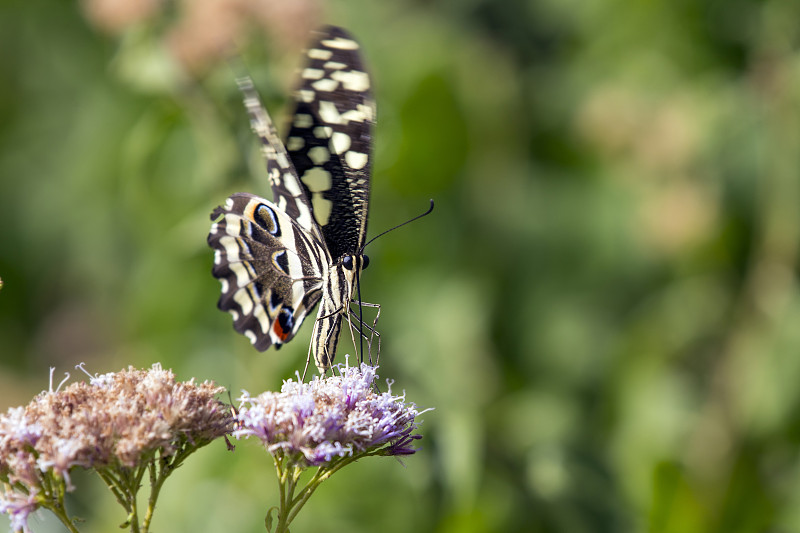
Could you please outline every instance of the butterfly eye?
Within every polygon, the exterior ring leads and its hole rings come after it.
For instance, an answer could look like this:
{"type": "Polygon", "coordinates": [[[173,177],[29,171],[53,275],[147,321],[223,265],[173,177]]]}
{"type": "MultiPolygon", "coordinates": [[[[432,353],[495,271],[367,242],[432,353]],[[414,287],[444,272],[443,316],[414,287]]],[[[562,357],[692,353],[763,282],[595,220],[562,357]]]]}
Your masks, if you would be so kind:
{"type": "Polygon", "coordinates": [[[348,270],[352,270],[353,266],[353,257],[350,255],[348,255],[343,257],[342,262],[343,266],[348,270]]]}
{"type": "Polygon", "coordinates": [[[367,268],[369,264],[369,258],[367,255],[363,255],[362,258],[362,270],[367,268]]]}

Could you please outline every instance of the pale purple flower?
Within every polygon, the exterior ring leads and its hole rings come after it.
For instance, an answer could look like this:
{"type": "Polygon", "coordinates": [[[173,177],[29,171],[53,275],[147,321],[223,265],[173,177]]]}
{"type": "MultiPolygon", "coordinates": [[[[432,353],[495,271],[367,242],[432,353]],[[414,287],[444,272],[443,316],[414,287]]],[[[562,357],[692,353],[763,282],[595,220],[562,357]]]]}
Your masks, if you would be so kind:
{"type": "Polygon", "coordinates": [[[398,396],[392,394],[390,385],[388,392],[376,392],[373,387],[376,378],[376,368],[363,364],[359,367],[338,367],[340,374],[326,378],[317,375],[308,383],[290,380],[284,382],[280,392],[266,392],[254,398],[245,391],[240,399],[240,407],[236,417],[240,427],[233,434],[238,437],[258,437],[271,454],[291,458],[297,463],[303,463],[307,466],[321,466],[343,457],[366,453],[385,455],[409,455],[417,450],[410,444],[422,436],[414,433],[418,426],[416,417],[422,413],[413,403],[406,403],[404,395],[398,396]]]}
{"type": "Polygon", "coordinates": [[[6,491],[0,499],[0,513],[6,514],[9,518],[12,531],[22,531],[25,533],[31,533],[28,524],[28,516],[39,507],[39,496],[37,492],[27,495],[16,492],[6,491]]]}

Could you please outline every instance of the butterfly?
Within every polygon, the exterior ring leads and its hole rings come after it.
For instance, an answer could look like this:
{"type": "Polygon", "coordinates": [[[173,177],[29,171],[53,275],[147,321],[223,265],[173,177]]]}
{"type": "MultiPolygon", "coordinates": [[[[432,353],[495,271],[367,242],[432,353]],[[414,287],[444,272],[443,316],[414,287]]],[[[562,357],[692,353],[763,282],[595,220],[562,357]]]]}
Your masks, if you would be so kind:
{"type": "Polygon", "coordinates": [[[218,307],[232,315],[234,329],[245,335],[260,352],[292,340],[306,317],[319,303],[310,349],[319,372],[325,373],[332,364],[344,320],[349,320],[350,307],[362,271],[369,263],[364,252],[369,202],[372,134],[376,113],[369,75],[365,71],[358,43],[343,28],[324,27],[306,52],[306,60],[294,98],[295,107],[286,141],[282,143],[249,78],[238,79],[252,128],[260,140],[274,200],[270,201],[249,193],[235,193],[212,212],[208,244],[215,252],[213,274],[222,283],[218,307]]]}

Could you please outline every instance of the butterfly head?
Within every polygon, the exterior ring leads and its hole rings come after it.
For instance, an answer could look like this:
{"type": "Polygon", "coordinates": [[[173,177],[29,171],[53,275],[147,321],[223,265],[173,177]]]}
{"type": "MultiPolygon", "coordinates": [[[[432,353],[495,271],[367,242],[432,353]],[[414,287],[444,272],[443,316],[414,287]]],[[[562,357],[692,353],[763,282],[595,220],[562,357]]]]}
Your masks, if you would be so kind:
{"type": "Polygon", "coordinates": [[[341,256],[336,262],[336,266],[335,270],[338,272],[340,286],[344,282],[347,294],[352,294],[355,288],[360,282],[361,272],[368,266],[369,262],[368,256],[360,252],[341,256]]]}
{"type": "Polygon", "coordinates": [[[369,258],[366,254],[352,255],[348,254],[341,258],[341,263],[343,267],[347,270],[353,271],[355,268],[359,271],[367,268],[369,264],[369,258]]]}

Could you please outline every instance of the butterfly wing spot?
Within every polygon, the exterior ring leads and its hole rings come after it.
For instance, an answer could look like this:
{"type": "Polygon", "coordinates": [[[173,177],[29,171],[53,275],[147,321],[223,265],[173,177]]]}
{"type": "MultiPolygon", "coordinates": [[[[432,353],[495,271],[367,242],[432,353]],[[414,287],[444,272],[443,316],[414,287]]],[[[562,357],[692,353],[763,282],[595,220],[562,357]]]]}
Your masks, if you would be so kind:
{"type": "Polygon", "coordinates": [[[241,311],[244,315],[248,315],[252,313],[254,307],[252,299],[247,289],[243,287],[239,289],[234,293],[233,297],[234,301],[238,304],[241,311]]]}
{"type": "Polygon", "coordinates": [[[217,224],[215,229],[219,232],[219,229],[222,228],[226,234],[235,237],[241,234],[240,216],[236,214],[230,213],[226,213],[220,224],[217,224]]]}
{"type": "Polygon", "coordinates": [[[333,205],[331,201],[323,197],[321,193],[314,193],[312,197],[312,204],[314,211],[314,215],[317,222],[320,226],[324,226],[328,224],[332,210],[333,205]]]}
{"type": "Polygon", "coordinates": [[[233,273],[236,279],[236,286],[243,287],[250,283],[250,282],[255,276],[248,262],[229,262],[228,266],[229,270],[233,273]]]}
{"type": "MultiPolygon", "coordinates": [[[[311,202],[315,219],[319,225],[324,226],[328,223],[332,209],[332,202],[323,197],[323,193],[330,190],[332,183],[332,178],[331,173],[318,166],[315,166],[308,170],[301,178],[303,182],[308,188],[311,193],[311,202]]],[[[320,149],[325,147],[316,147],[320,149]]]]}
{"type": "Polygon", "coordinates": [[[356,41],[342,37],[337,37],[333,39],[322,40],[321,43],[324,46],[328,48],[343,50],[356,50],[360,47],[356,41]]]}
{"type": "Polygon", "coordinates": [[[375,111],[374,102],[368,104],[359,104],[356,109],[356,112],[362,117],[361,120],[365,122],[370,121],[370,122],[375,120],[375,111]]]}
{"type": "Polygon", "coordinates": [[[367,163],[368,159],[368,154],[351,151],[348,151],[345,155],[345,160],[348,165],[351,168],[355,170],[359,170],[365,167],[367,163]]]}
{"type": "Polygon", "coordinates": [[[333,61],[328,61],[323,65],[325,70],[338,70],[343,69],[347,67],[347,64],[341,62],[333,61]]]}
{"type": "Polygon", "coordinates": [[[280,250],[272,253],[272,262],[274,266],[285,274],[290,275],[288,256],[285,250],[280,250]]]}
{"type": "Polygon", "coordinates": [[[329,139],[331,136],[333,131],[330,126],[316,126],[313,131],[314,136],[318,139],[329,139]]]}
{"type": "Polygon", "coordinates": [[[325,146],[315,146],[308,151],[308,156],[316,166],[321,166],[330,159],[330,154],[328,150],[325,146]]]}
{"type": "Polygon", "coordinates": [[[373,120],[374,112],[372,107],[368,105],[360,104],[356,108],[340,113],[336,106],[333,102],[325,101],[319,101],[319,116],[326,122],[338,125],[345,125],[349,122],[367,122],[373,120]]]}
{"type": "Polygon", "coordinates": [[[276,155],[276,159],[279,165],[282,169],[288,169],[290,168],[290,164],[288,159],[285,153],[280,153],[276,155]]]}
{"type": "Polygon", "coordinates": [[[313,119],[311,115],[304,113],[299,113],[294,116],[293,125],[298,128],[304,128],[302,129],[310,128],[313,124],[313,119]]]}
{"type": "Polygon", "coordinates": [[[316,91],[321,92],[332,92],[338,88],[339,82],[333,79],[329,78],[323,78],[318,80],[311,84],[312,88],[316,91]]]}
{"type": "Polygon", "coordinates": [[[284,307],[279,313],[276,320],[272,323],[272,332],[277,338],[279,342],[284,342],[294,329],[294,318],[292,309],[284,307]]]}
{"type": "Polygon", "coordinates": [[[257,319],[263,333],[266,334],[269,332],[270,326],[272,321],[270,317],[262,304],[258,304],[253,312],[253,316],[257,319]]]}
{"type": "Polygon", "coordinates": [[[255,345],[256,344],[258,340],[255,334],[252,330],[246,330],[242,333],[250,340],[251,344],[255,345]]]}
{"type": "Polygon", "coordinates": [[[330,190],[332,183],[332,176],[329,172],[320,167],[312,167],[301,178],[303,182],[309,189],[313,193],[318,193],[330,190]]]}
{"type": "Polygon", "coordinates": [[[331,79],[342,84],[343,88],[346,90],[357,92],[364,92],[370,89],[370,85],[369,76],[364,72],[353,70],[349,71],[340,70],[332,72],[331,79]]]}
{"type": "Polygon", "coordinates": [[[368,107],[363,108],[359,107],[358,109],[346,111],[346,112],[341,114],[341,118],[340,119],[342,124],[346,124],[349,122],[365,122],[372,119],[368,118],[372,115],[371,109],[368,107]]]}
{"type": "Polygon", "coordinates": [[[332,57],[333,53],[331,50],[319,49],[313,48],[308,50],[307,55],[309,58],[314,59],[326,61],[332,57]]]}
{"type": "Polygon", "coordinates": [[[294,151],[298,151],[304,148],[305,144],[305,140],[301,137],[296,136],[288,137],[286,145],[287,150],[294,151]]]}
{"type": "Polygon", "coordinates": [[[334,103],[329,101],[319,101],[319,112],[320,118],[326,122],[333,124],[339,124],[341,119],[339,112],[334,103]]]}
{"type": "Polygon", "coordinates": [[[265,204],[262,203],[255,206],[250,214],[251,218],[255,221],[258,226],[262,228],[275,238],[280,237],[281,235],[280,227],[277,220],[277,216],[271,208],[265,204]]]}
{"type": "Polygon", "coordinates": [[[298,182],[293,175],[291,180],[286,180],[286,188],[294,198],[303,194],[302,190],[301,190],[298,182]]]}
{"type": "Polygon", "coordinates": [[[319,80],[324,76],[325,72],[324,70],[315,68],[307,68],[302,71],[301,76],[304,79],[315,80],[319,80]]]}
{"type": "Polygon", "coordinates": [[[340,155],[346,152],[350,148],[351,144],[351,140],[350,136],[345,133],[340,132],[336,132],[331,135],[330,145],[331,151],[336,154],[340,155]]]}
{"type": "Polygon", "coordinates": [[[222,247],[224,251],[224,254],[229,262],[234,262],[239,260],[239,249],[237,241],[235,237],[229,235],[225,235],[219,239],[219,243],[222,247]]]}

